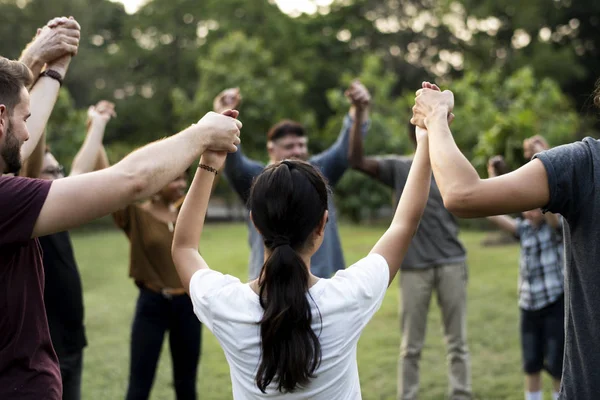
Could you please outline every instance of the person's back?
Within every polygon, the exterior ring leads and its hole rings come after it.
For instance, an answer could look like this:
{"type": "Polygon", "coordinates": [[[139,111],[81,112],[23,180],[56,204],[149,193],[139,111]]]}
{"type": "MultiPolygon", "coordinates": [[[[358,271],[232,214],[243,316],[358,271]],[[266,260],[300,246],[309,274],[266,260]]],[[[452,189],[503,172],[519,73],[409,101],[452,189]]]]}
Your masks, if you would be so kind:
{"type": "Polygon", "coordinates": [[[224,350],[230,367],[234,399],[268,398],[361,399],[355,348],[362,331],[383,300],[387,287],[397,272],[416,229],[428,196],[431,172],[428,164],[426,135],[421,134],[422,140],[403,196],[391,225],[368,256],[346,270],[340,271],[331,279],[320,279],[310,273],[311,257],[322,244],[328,217],[328,191],[324,178],[315,167],[303,161],[284,161],[270,166],[254,180],[249,202],[251,219],[264,239],[265,261],[259,278],[245,285],[235,278],[210,269],[197,251],[214,176],[208,171],[218,170],[225,160],[225,156],[214,153],[205,154],[182,208],[175,231],[172,253],[181,281],[190,293],[196,315],[216,336],[224,350]]]}
{"type": "Polygon", "coordinates": [[[311,304],[312,329],[318,337],[322,352],[321,362],[308,385],[296,393],[279,393],[272,384],[266,391],[267,397],[255,386],[256,370],[261,354],[260,326],[256,323],[262,319],[264,312],[258,297],[249,284],[241,283],[237,278],[211,270],[203,270],[195,274],[190,284],[190,291],[197,315],[216,336],[223,349],[230,368],[233,396],[237,399],[279,398],[292,399],[361,399],[356,356],[356,348],[361,332],[383,301],[389,281],[389,270],[384,258],[376,254],[372,254],[345,270],[338,271],[332,279],[319,279],[310,289],[306,299],[311,304]],[[199,293],[206,293],[201,297],[194,297],[199,293]]]}

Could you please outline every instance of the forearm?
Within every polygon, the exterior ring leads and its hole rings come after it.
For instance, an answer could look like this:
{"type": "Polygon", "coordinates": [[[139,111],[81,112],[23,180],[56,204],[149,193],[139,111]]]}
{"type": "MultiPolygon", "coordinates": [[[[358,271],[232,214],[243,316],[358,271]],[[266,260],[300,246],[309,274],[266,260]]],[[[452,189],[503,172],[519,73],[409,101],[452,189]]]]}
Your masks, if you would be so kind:
{"type": "Polygon", "coordinates": [[[399,227],[408,227],[415,233],[427,202],[431,181],[431,174],[432,174],[429,156],[429,146],[427,137],[419,141],[414,159],[401,197],[392,222],[390,228],[399,227]]]}
{"type": "Polygon", "coordinates": [[[20,57],[19,61],[25,64],[31,71],[34,79],[31,86],[35,85],[35,84],[43,68],[44,64],[38,57],[29,53],[26,48],[20,57]]]}
{"type": "Polygon", "coordinates": [[[93,171],[97,164],[101,149],[103,148],[102,143],[106,126],[106,122],[102,121],[93,121],[91,124],[87,135],[82,146],[75,157],[72,164],[71,175],[81,174],[93,171]]]}
{"type": "Polygon", "coordinates": [[[202,268],[208,268],[208,266],[198,251],[201,235],[203,231],[211,190],[214,184],[215,178],[214,173],[198,168],[190,188],[178,216],[172,247],[172,255],[175,266],[183,286],[189,293],[189,283],[195,272],[202,268]]]}
{"type": "Polygon", "coordinates": [[[27,160],[33,152],[37,145],[47,124],[57,99],[60,87],[59,83],[54,79],[47,77],[41,77],[36,83],[31,90],[30,95],[30,107],[32,111],[32,115],[27,122],[27,126],[29,133],[29,139],[25,142],[21,148],[21,156],[23,161],[27,160]]]}
{"type": "Polygon", "coordinates": [[[206,149],[207,145],[203,134],[198,134],[197,129],[188,128],[184,131],[170,137],[147,145],[135,151],[113,166],[116,170],[125,174],[132,174],[137,177],[139,186],[133,199],[129,199],[128,203],[146,198],[156,193],[168,183],[184,172],[206,149]]]}
{"type": "Polygon", "coordinates": [[[105,148],[102,144],[96,158],[96,163],[94,167],[94,170],[99,170],[104,169],[110,167],[110,163],[105,148]]]}
{"type": "Polygon", "coordinates": [[[451,209],[461,207],[469,193],[475,191],[477,186],[481,181],[477,172],[474,168],[458,148],[454,140],[447,121],[447,110],[439,109],[436,114],[428,119],[427,124],[427,128],[429,136],[429,149],[432,169],[437,183],[447,208],[451,209]]]}
{"type": "Polygon", "coordinates": [[[419,222],[427,202],[431,181],[431,169],[429,161],[427,138],[422,138],[417,147],[417,151],[412,166],[410,170],[405,188],[390,226],[371,251],[384,257],[388,264],[390,274],[389,283],[393,280],[401,265],[407,250],[418,228],[419,222]]]}
{"type": "Polygon", "coordinates": [[[362,112],[354,112],[355,116],[352,125],[350,129],[350,143],[349,148],[348,157],[350,164],[353,168],[357,168],[361,166],[364,156],[363,141],[361,129],[362,124],[364,120],[362,112]]]}
{"type": "Polygon", "coordinates": [[[187,194],[178,217],[177,228],[174,238],[173,244],[173,248],[185,248],[197,250],[203,229],[211,192],[215,179],[215,174],[201,168],[197,168],[193,181],[187,194]]]}
{"type": "Polygon", "coordinates": [[[20,175],[21,176],[32,178],[39,178],[42,170],[44,157],[45,153],[46,143],[46,134],[45,129],[37,145],[27,161],[23,165],[20,175]]]}

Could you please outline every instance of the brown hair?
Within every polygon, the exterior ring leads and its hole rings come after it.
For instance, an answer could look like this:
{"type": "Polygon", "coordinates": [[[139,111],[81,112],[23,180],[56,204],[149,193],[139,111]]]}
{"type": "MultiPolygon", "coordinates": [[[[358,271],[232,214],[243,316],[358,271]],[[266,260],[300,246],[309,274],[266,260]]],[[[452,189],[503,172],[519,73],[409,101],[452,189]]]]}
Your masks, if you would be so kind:
{"type": "Polygon", "coordinates": [[[267,134],[268,141],[274,141],[288,135],[293,135],[302,137],[305,136],[305,131],[303,126],[299,123],[295,121],[289,120],[284,120],[279,122],[272,127],[267,134]]]}
{"type": "Polygon", "coordinates": [[[20,93],[23,87],[27,88],[32,84],[33,80],[32,73],[26,65],[18,61],[9,60],[3,57],[0,57],[0,104],[4,104],[8,111],[9,115],[11,115],[14,107],[20,102],[20,93]]]}

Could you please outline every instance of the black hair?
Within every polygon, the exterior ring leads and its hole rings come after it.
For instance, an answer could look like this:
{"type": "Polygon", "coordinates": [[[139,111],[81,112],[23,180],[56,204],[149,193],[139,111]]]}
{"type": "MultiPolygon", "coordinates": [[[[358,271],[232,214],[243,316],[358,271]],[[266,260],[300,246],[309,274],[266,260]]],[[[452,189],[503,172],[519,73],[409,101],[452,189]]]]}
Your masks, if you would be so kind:
{"type": "Polygon", "coordinates": [[[307,295],[309,287],[309,270],[298,252],[313,245],[310,239],[323,220],[323,216],[328,207],[328,187],[325,179],[317,169],[306,162],[286,160],[267,167],[255,180],[249,198],[249,206],[254,224],[263,237],[265,246],[271,253],[263,266],[259,280],[259,295],[264,314],[260,322],[261,346],[262,354],[256,377],[256,384],[263,394],[272,382],[277,383],[277,390],[283,393],[291,392],[309,383],[321,361],[321,348],[319,340],[312,328],[312,311],[307,295]]]}

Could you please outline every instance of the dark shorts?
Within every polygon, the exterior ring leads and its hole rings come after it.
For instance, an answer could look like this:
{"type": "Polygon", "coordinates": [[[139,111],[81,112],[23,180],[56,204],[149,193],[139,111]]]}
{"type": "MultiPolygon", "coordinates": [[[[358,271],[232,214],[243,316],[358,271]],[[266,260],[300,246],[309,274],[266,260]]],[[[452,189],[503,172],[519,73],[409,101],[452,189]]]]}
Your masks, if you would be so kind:
{"type": "Polygon", "coordinates": [[[550,375],[556,379],[560,379],[562,374],[563,355],[564,347],[564,296],[561,296],[557,301],[539,310],[531,311],[521,309],[521,338],[523,361],[523,367],[526,374],[533,374],[538,373],[545,369],[550,375]]]}

